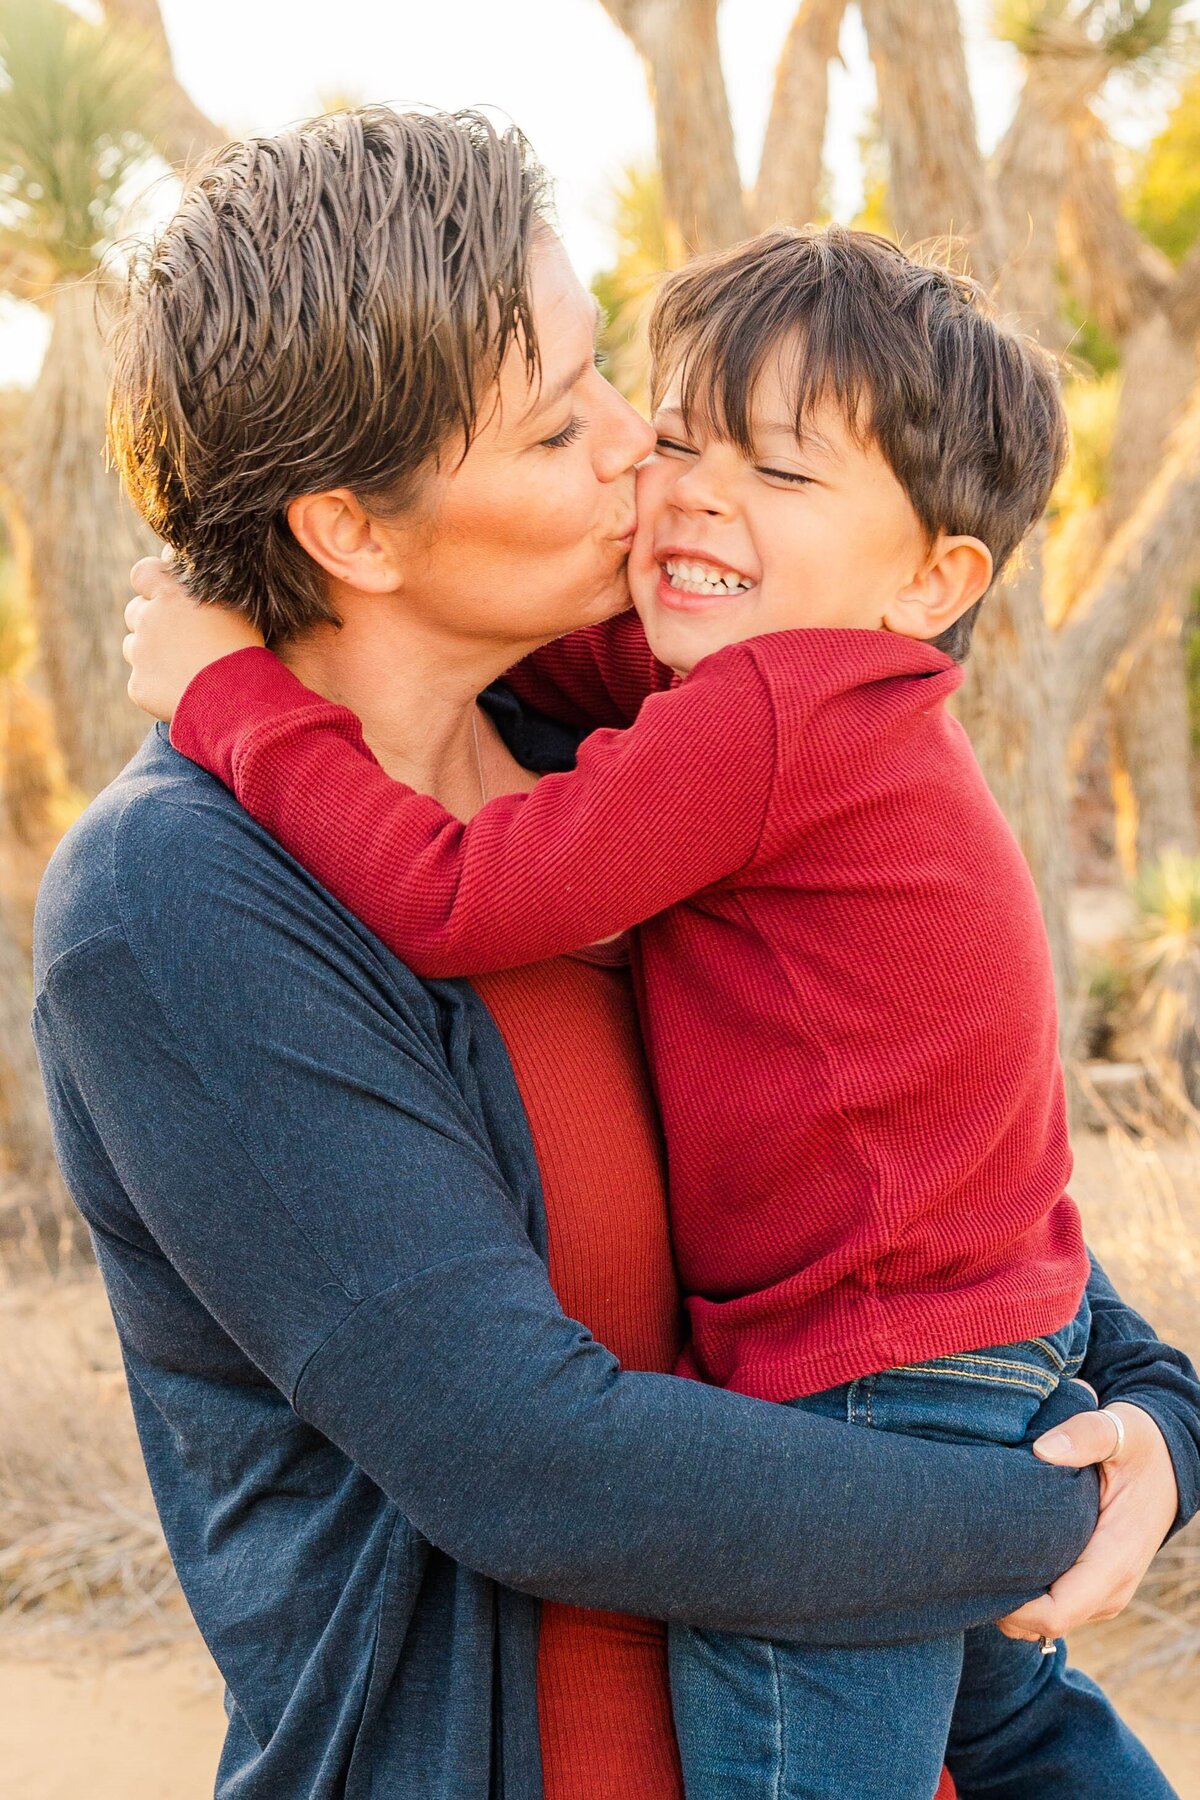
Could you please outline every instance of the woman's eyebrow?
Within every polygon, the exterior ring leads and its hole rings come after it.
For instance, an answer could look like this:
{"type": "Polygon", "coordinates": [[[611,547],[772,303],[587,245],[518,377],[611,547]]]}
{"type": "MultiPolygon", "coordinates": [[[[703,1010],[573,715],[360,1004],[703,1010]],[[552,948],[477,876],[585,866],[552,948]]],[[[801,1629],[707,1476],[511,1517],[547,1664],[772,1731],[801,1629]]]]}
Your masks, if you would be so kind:
{"type": "Polygon", "coordinates": [[[529,419],[551,410],[561,402],[574,388],[587,370],[593,366],[593,355],[589,356],[567,375],[563,377],[549,389],[542,389],[531,407],[527,411],[525,418],[529,419]]]}

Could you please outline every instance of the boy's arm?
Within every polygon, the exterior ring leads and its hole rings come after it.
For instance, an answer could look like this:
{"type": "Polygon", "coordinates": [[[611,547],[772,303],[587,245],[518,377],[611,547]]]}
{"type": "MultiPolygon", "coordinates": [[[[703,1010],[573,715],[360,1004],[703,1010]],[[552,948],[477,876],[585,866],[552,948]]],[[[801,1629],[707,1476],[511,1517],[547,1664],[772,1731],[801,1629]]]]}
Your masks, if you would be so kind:
{"type": "Polygon", "coordinates": [[[464,825],[438,803],[389,778],[366,748],[357,716],[305,689],[270,652],[250,648],[211,664],[192,681],[174,715],[172,744],[225,782],[252,815],[419,975],[461,975],[534,962],[618,933],[739,869],[752,858],[761,833],[775,770],[775,735],[772,703],[748,645],[735,645],[706,660],[679,690],[652,698],[629,730],[596,732],[582,744],[576,770],[544,777],[533,792],[497,797],[464,825]]]}
{"type": "Polygon", "coordinates": [[[670,688],[674,672],[653,656],[637,613],[631,609],[599,624],[567,634],[535,651],[505,673],[504,682],[522,702],[548,717],[572,726],[621,728],[632,723],[649,694],[670,688]]]}

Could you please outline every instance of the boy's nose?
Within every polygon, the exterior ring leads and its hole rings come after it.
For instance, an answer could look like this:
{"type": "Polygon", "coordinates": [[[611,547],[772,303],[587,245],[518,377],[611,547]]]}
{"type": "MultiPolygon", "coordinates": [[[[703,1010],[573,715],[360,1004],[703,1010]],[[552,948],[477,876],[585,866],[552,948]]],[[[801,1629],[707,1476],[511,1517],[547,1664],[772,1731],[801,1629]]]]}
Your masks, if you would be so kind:
{"type": "Polygon", "coordinates": [[[731,502],[721,484],[705,466],[701,460],[681,474],[674,486],[672,499],[683,510],[706,513],[716,516],[727,515],[732,509],[731,502]]]}

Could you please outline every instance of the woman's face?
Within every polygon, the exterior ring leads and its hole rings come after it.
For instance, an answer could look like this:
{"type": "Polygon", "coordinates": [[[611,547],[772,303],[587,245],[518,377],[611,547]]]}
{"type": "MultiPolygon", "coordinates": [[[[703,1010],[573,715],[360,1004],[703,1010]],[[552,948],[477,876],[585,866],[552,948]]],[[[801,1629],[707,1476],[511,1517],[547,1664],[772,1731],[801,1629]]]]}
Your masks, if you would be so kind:
{"type": "Polygon", "coordinates": [[[531,646],[621,611],[628,603],[626,564],[636,523],[634,466],[654,448],[653,430],[599,373],[595,360],[596,306],[573,272],[560,242],[547,231],[540,237],[532,258],[531,286],[542,378],[531,385],[519,345],[511,345],[501,371],[494,405],[484,404],[479,429],[464,459],[433,478],[404,562],[408,571],[401,600],[429,629],[496,643],[518,655],[531,646]]]}

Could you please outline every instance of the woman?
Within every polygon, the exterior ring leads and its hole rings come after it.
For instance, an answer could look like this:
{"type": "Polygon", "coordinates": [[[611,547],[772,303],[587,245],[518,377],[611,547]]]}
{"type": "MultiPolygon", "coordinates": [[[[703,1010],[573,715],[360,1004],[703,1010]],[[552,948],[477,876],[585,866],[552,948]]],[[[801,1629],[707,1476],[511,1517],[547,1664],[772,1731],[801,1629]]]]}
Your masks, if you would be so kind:
{"type": "MultiPolygon", "coordinates": [[[[513,133],[500,140],[476,119],[431,119],[369,111],[226,152],[191,189],[134,296],[118,349],[113,434],[124,474],[148,517],[181,554],[191,586],[254,617],[307,686],[353,707],[384,766],[467,817],[487,796],[528,786],[563,753],[494,691],[481,713],[474,699],[527,649],[624,604],[623,566],[632,526],[632,468],[650,448],[650,432],[593,367],[594,310],[540,217],[538,174],[513,133]]],[[[982,1582],[963,1600],[961,1489],[940,1513],[939,1486],[953,1475],[938,1446],[917,1447],[935,1476],[924,1493],[909,1462],[845,1478],[844,1446],[817,1432],[779,1484],[781,1411],[664,1381],[662,1427],[689,1450],[682,1469],[652,1465],[664,1448],[647,1428],[648,1505],[622,1515],[632,1492],[616,1449],[599,1463],[585,1547],[574,1543],[573,1481],[549,1445],[537,1464],[556,1497],[543,1537],[560,1533],[558,1574],[480,1553],[474,1565],[544,1596],[535,1686],[545,1793],[554,1800],[676,1800],[679,1789],[660,1629],[629,1612],[728,1613],[734,1596],[716,1592],[736,1562],[748,1612],[769,1628],[770,1610],[750,1594],[753,1536],[769,1560],[806,1470],[867,1503],[844,1531],[865,1542],[890,1489],[900,1506],[864,1557],[832,1557],[810,1600],[816,1630],[872,1639],[919,1625],[913,1599],[927,1593],[926,1624],[951,1605],[977,1623],[990,1616],[982,1582]],[[712,1527],[688,1547],[703,1599],[675,1554],[680,1480],[693,1484],[712,1527]],[[600,1576],[584,1562],[625,1530],[628,1574],[600,1576]],[[750,1477],[723,1507],[739,1445],[750,1477]],[[898,1553],[902,1539],[931,1550],[918,1572],[898,1553]],[[625,1608],[619,1616],[560,1603],[578,1598],[625,1608]],[[664,1569],[676,1587],[649,1594],[664,1569]]],[[[545,1195],[551,1276],[562,1305],[630,1370],[670,1371],[679,1345],[657,1134],[620,951],[611,949],[476,983],[511,1059],[545,1195]]],[[[1107,1357],[1103,1399],[1125,1398],[1126,1450],[1106,1474],[1106,1510],[1085,1562],[1009,1628],[1035,1636],[1120,1604],[1143,1569],[1196,1483],[1187,1373],[1096,1282],[1101,1345],[1138,1345],[1107,1357]]],[[[320,1764],[327,1786],[299,1785],[296,1762],[276,1764],[277,1792],[327,1792],[369,1767],[362,1792],[537,1794],[537,1772],[519,1763],[511,1719],[532,1698],[515,1684],[512,1625],[492,1658],[478,1629],[443,1641],[486,1675],[501,1744],[485,1776],[388,1759],[389,1734],[436,1692],[414,1661],[429,1628],[417,1594],[382,1690],[375,1670],[361,1689],[361,1722],[320,1764]]],[[[298,1408],[393,1500],[389,1470],[342,1421],[352,1404],[344,1374],[333,1395],[298,1382],[298,1408]]],[[[551,1363],[543,1388],[568,1383],[580,1362],[599,1373],[589,1401],[594,1438],[630,1382],[584,1338],[551,1363]]],[[[1071,1423],[1063,1461],[1082,1465],[1112,1452],[1111,1425],[1087,1415],[1071,1423]]],[[[240,1726],[236,1693],[226,1769],[251,1770],[269,1732],[240,1726]]],[[[1009,1552],[976,1517],[967,1563],[987,1567],[996,1593],[1009,1552]]],[[[217,1320],[244,1321],[224,1281],[209,1277],[199,1295],[217,1320]]],[[[42,1055],[61,1062],[68,1033],[45,1008],[42,1055]]],[[[443,1372],[405,1366],[395,1376],[423,1398],[443,1372]]],[[[352,1337],[359,1377],[382,1406],[371,1353],[352,1337]]],[[[467,1422],[497,1457],[505,1442],[483,1411],[467,1422]]],[[[158,565],[139,564],[134,585],[151,594],[169,579],[158,565]]],[[[175,1256],[189,1271],[208,1262],[189,1242],[175,1256]]],[[[61,926],[41,959],[51,971],[63,954],[61,926]]],[[[504,1078],[485,1056],[478,1064],[497,1095],[504,1078]]],[[[133,688],[135,700],[161,712],[160,696],[133,688]]],[[[435,1525],[425,1533],[453,1549],[454,1534],[435,1525]]],[[[1016,1477],[1014,1457],[983,1479],[1016,1477]]],[[[1033,1490],[998,1505],[1036,1506],[1033,1490]]],[[[780,1596],[784,1633],[797,1608],[780,1596]]]]}

